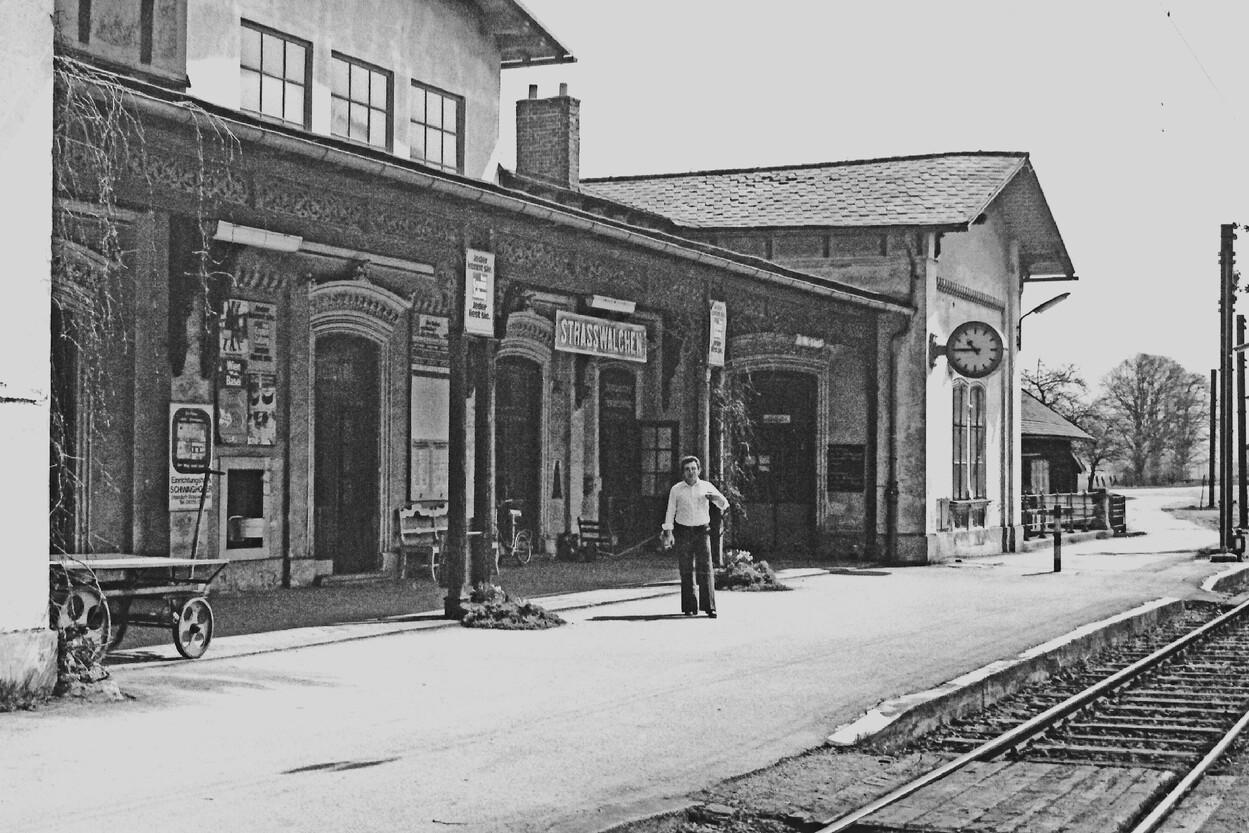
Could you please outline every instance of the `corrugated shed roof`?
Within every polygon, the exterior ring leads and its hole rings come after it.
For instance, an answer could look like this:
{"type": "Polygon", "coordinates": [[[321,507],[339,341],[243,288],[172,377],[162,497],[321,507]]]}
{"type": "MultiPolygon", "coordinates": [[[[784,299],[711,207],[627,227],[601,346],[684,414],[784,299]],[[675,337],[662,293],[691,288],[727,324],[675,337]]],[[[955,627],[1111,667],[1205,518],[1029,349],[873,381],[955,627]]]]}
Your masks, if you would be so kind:
{"type": "Polygon", "coordinates": [[[784,167],[580,180],[582,189],[591,194],[663,215],[689,228],[830,227],[935,226],[967,225],[976,219],[1028,161],[1027,153],[973,152],[830,163],[784,167]]]}
{"type": "Polygon", "coordinates": [[[1067,438],[1075,440],[1088,440],[1092,438],[1081,429],[1043,404],[1027,391],[1021,391],[1021,434],[1025,436],[1067,438]]]}

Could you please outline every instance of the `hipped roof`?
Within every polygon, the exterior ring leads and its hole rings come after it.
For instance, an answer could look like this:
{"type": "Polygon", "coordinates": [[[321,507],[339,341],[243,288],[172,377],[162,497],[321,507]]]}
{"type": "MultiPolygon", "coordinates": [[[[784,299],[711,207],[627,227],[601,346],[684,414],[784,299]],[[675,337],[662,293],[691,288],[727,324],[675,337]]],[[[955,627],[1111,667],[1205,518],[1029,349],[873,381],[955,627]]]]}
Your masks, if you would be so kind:
{"type": "Polygon", "coordinates": [[[580,179],[581,189],[594,195],[663,215],[690,229],[818,228],[837,229],[907,227],[955,230],[969,229],[994,203],[1000,205],[1008,228],[1020,242],[1022,259],[1030,275],[1074,277],[1074,268],[1026,152],[965,152],[775,167],[622,177],[580,179]]]}

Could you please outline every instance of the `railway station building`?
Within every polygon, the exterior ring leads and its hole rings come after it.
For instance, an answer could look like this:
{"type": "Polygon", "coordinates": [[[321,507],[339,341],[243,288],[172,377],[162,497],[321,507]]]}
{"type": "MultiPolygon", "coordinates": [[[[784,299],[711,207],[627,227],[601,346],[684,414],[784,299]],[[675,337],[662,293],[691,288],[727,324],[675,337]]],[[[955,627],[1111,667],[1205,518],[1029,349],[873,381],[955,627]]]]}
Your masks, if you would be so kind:
{"type": "MultiPolygon", "coordinates": [[[[334,577],[394,574],[397,510],[416,503],[449,505],[449,537],[487,531],[498,501],[518,500],[540,547],[549,552],[584,519],[606,520],[623,546],[654,535],[682,453],[699,454],[718,478],[732,454],[723,441],[721,400],[735,373],[759,373],[747,397],[759,423],[795,433],[801,444],[756,451],[749,463],[769,490],[791,489],[790,466],[800,466],[803,492],[793,501],[759,497],[745,517],[772,520],[745,533],[766,547],[792,545],[833,556],[876,556],[885,518],[880,498],[889,438],[890,339],[914,318],[912,300],[690,236],[662,213],[577,191],[576,147],[531,144],[522,172],[564,186],[544,195],[499,181],[493,154],[500,121],[499,71],[512,67],[572,60],[566,49],[518,4],[499,0],[350,4],[169,2],[153,4],[58,1],[60,95],[70,117],[61,125],[53,250],[53,417],[52,550],[72,553],[205,554],[232,561],[218,587],[301,586],[334,577]],[[415,33],[402,50],[390,39],[395,32],[415,33]]],[[[518,122],[535,140],[573,114],[573,98],[521,101],[518,122]]]]}

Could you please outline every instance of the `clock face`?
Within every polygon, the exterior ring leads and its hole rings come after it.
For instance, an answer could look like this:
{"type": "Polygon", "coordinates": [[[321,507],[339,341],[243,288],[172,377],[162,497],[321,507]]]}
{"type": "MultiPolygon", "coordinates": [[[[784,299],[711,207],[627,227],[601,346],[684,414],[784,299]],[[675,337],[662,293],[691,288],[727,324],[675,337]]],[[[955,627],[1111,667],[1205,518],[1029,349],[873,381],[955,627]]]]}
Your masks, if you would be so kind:
{"type": "Polygon", "coordinates": [[[961,375],[971,378],[983,378],[995,372],[1001,364],[1004,352],[1002,337],[991,325],[983,322],[972,321],[963,323],[954,329],[947,342],[946,355],[949,365],[961,375]]]}

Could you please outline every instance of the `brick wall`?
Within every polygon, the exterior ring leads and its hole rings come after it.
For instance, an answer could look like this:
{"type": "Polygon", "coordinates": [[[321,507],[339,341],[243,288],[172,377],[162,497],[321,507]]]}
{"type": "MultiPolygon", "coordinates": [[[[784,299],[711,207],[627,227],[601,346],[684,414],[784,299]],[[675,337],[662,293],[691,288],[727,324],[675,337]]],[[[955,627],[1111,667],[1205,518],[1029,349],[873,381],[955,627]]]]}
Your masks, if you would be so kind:
{"type": "Polygon", "coordinates": [[[517,174],[546,181],[575,190],[579,188],[579,100],[565,95],[542,99],[536,98],[536,91],[531,91],[531,97],[517,102],[516,109],[517,137],[517,174]]]}

